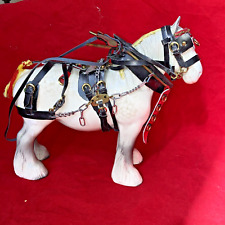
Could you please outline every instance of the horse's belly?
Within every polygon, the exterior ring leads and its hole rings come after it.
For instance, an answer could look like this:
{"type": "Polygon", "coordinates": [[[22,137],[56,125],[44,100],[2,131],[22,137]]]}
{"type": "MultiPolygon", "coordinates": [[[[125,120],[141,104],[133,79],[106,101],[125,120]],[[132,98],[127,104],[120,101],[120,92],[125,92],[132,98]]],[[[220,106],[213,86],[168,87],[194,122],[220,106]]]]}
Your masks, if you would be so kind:
{"type": "Polygon", "coordinates": [[[99,118],[96,112],[90,107],[82,113],[84,114],[82,116],[81,112],[76,112],[74,115],[65,117],[61,117],[57,119],[57,121],[68,127],[76,130],[85,131],[93,131],[101,129],[100,119],[99,118]]]}

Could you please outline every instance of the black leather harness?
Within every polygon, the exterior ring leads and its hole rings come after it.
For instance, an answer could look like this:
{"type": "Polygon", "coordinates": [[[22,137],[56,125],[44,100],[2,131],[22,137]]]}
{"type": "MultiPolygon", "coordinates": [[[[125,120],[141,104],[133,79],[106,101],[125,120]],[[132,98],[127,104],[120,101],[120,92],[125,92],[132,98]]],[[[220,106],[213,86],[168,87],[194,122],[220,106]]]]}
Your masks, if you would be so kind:
{"type": "Polygon", "coordinates": [[[171,81],[177,77],[173,67],[170,66],[169,51],[171,51],[175,57],[180,67],[188,68],[199,60],[198,54],[186,62],[182,58],[181,54],[193,46],[193,43],[190,34],[187,32],[177,37],[172,34],[170,26],[166,26],[161,29],[163,38],[162,43],[164,47],[164,62],[156,61],[138,52],[132,45],[115,35],[113,38],[107,35],[101,33],[95,34],[95,36],[85,42],[66,52],[58,57],[49,58],[39,62],[33,62],[37,64],[30,72],[15,95],[11,103],[9,111],[9,122],[5,134],[6,137],[9,128],[11,112],[15,103],[23,89],[25,88],[24,108],[17,107],[19,113],[22,117],[34,119],[48,120],[52,120],[56,119],[55,112],[62,107],[65,101],[65,92],[67,88],[69,80],[69,74],[74,67],[80,69],[79,78],[79,92],[81,96],[92,104],[93,108],[97,113],[101,121],[102,130],[106,131],[110,129],[106,117],[106,107],[109,109],[114,123],[114,129],[118,130],[116,119],[112,109],[111,101],[102,101],[103,97],[108,98],[106,86],[104,83],[104,71],[108,69],[116,70],[120,70],[126,66],[128,68],[142,81],[146,80],[146,77],[149,77],[148,82],[144,83],[155,92],[162,93],[166,87],[170,89],[173,85],[169,79],[158,69],[161,69],[171,77],[171,81]],[[61,95],[61,97],[49,111],[38,111],[36,105],[38,94],[38,89],[39,83],[55,64],[61,64],[63,72],[63,89],[61,95]],[[66,55],[76,50],[97,40],[98,39],[104,41],[110,49],[106,60],[101,60],[98,62],[93,62],[74,59],[69,58],[65,58],[66,55]],[[44,65],[32,81],[28,81],[36,68],[42,65],[44,65]],[[98,81],[94,77],[98,69],[98,81]],[[90,67],[95,68],[90,72],[86,73],[90,67]],[[94,91],[92,90],[94,86],[98,87],[94,91]],[[99,95],[101,98],[97,99],[99,95]]]}
{"type": "MultiPolygon", "coordinates": [[[[184,29],[184,31],[178,32],[177,31],[177,36],[172,34],[170,26],[165,26],[161,28],[162,36],[163,38],[162,43],[164,47],[164,60],[163,64],[167,67],[173,70],[174,70],[174,68],[170,66],[170,61],[169,52],[171,51],[173,55],[176,59],[180,67],[183,72],[187,72],[187,69],[192,65],[199,61],[200,59],[198,55],[196,55],[187,61],[185,62],[181,54],[185,52],[192,47],[193,47],[193,40],[198,45],[200,44],[194,39],[192,40],[190,32],[189,34],[190,29],[184,29]]],[[[174,76],[171,76],[172,79],[180,78],[176,76],[178,75],[174,76]]]]}

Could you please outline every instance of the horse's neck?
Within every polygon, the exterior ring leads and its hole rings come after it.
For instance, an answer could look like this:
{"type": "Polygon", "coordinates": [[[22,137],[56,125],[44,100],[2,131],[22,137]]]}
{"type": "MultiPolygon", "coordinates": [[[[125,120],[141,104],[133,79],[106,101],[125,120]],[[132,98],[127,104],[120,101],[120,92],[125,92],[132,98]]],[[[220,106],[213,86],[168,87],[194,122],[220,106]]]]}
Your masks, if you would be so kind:
{"type": "Polygon", "coordinates": [[[162,38],[161,29],[157,29],[157,30],[144,35],[133,44],[134,47],[141,53],[155,60],[163,61],[164,57],[163,46],[161,42],[162,38]]]}
{"type": "Polygon", "coordinates": [[[117,93],[120,93],[128,91],[132,89],[141,83],[141,81],[128,69],[126,68],[120,71],[113,71],[111,70],[107,71],[106,76],[106,82],[109,95],[117,93]]]}
{"type": "MultiPolygon", "coordinates": [[[[106,81],[107,85],[109,88],[109,94],[118,93],[124,92],[132,89],[141,83],[141,82],[137,77],[136,75],[131,72],[127,67],[119,72],[117,71],[111,71],[111,70],[107,72],[106,81]]],[[[161,42],[162,37],[160,29],[157,30],[142,36],[141,38],[136,41],[133,45],[139,52],[155,60],[159,60],[159,61],[163,60],[164,55],[163,54],[163,48],[161,42]]]]}

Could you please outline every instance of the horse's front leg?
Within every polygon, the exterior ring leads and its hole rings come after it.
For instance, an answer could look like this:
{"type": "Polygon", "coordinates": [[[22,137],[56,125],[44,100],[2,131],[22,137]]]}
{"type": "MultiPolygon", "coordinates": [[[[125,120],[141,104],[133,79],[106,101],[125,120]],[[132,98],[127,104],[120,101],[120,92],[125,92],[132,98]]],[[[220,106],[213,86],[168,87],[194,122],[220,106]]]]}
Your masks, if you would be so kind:
{"type": "Polygon", "coordinates": [[[131,124],[133,125],[122,126],[120,127],[120,131],[118,137],[116,154],[113,168],[112,173],[112,178],[114,182],[122,185],[129,186],[137,186],[141,184],[142,182],[142,178],[140,174],[137,169],[132,164],[136,164],[142,161],[142,157],[136,148],[134,152],[133,152],[135,141],[141,129],[139,124],[131,124]]]}

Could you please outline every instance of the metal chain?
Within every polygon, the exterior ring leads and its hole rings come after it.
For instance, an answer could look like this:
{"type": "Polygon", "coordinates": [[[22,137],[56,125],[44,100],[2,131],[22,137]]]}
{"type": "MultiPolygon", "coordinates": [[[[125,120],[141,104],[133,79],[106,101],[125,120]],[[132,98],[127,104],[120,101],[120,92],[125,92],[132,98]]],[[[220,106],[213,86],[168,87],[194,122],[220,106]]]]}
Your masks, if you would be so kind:
{"type": "Polygon", "coordinates": [[[84,104],[80,106],[77,110],[69,112],[63,113],[61,113],[55,114],[56,118],[62,117],[66,117],[76,114],[78,112],[80,112],[81,116],[80,118],[83,119],[83,112],[88,108],[89,104],[85,104],[84,102],[84,104]]]}
{"type": "MultiPolygon", "coordinates": [[[[95,77],[97,81],[96,84],[99,80],[99,78],[101,67],[102,66],[98,66],[96,69],[95,73],[95,77]]],[[[102,59],[98,62],[102,63],[103,61],[103,59],[102,59]]]]}
{"type": "Polygon", "coordinates": [[[120,93],[116,93],[111,96],[110,97],[110,98],[115,99],[120,99],[120,98],[132,93],[136,91],[142,87],[147,83],[148,83],[150,79],[152,76],[152,74],[150,74],[150,75],[146,77],[142,83],[132,89],[131,90],[120,93]]]}
{"type": "MultiPolygon", "coordinates": [[[[113,106],[112,104],[113,109],[113,113],[115,114],[117,110],[117,105],[116,107],[115,101],[123,97],[136,91],[142,87],[147,83],[148,83],[150,79],[152,76],[152,74],[150,74],[150,75],[146,77],[142,83],[130,90],[125,92],[120,93],[116,93],[110,96],[109,99],[110,97],[113,101],[113,106]]],[[[69,112],[63,113],[61,113],[55,114],[56,118],[65,117],[67,117],[76,114],[78,112],[80,112],[80,116],[81,115],[79,119],[81,126],[85,126],[85,120],[83,116],[84,111],[87,109],[90,104],[90,101],[89,103],[81,105],[77,110],[69,112]]]]}

